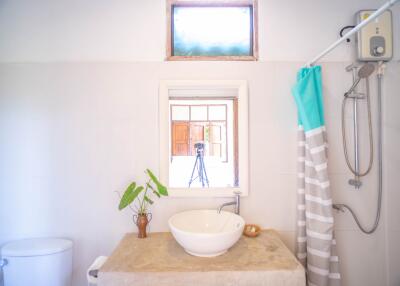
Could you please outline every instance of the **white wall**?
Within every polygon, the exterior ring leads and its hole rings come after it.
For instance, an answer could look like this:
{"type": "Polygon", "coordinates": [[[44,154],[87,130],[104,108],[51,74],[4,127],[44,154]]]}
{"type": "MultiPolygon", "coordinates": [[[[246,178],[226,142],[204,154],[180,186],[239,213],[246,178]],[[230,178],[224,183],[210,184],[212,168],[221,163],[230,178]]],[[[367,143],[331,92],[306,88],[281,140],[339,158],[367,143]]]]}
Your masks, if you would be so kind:
{"type": "Polygon", "coordinates": [[[389,69],[386,74],[384,81],[384,126],[383,130],[384,134],[384,198],[386,201],[386,209],[385,209],[387,220],[386,219],[387,243],[387,260],[388,266],[387,270],[389,286],[395,286],[400,285],[400,273],[399,269],[400,261],[400,222],[398,218],[400,217],[400,211],[399,207],[400,197],[399,187],[400,183],[399,173],[400,159],[400,154],[398,149],[400,140],[400,120],[399,109],[400,105],[399,88],[398,82],[400,74],[400,66],[398,63],[395,68],[389,69]]]}
{"type": "MultiPolygon", "coordinates": [[[[243,200],[242,213],[247,221],[280,231],[288,245],[292,248],[295,224],[296,157],[296,110],[290,94],[290,81],[300,63],[140,63],[134,64],[40,64],[0,65],[1,119],[1,199],[0,222],[2,226],[0,235],[2,242],[22,237],[50,235],[71,237],[75,243],[75,285],[83,285],[83,271],[98,254],[109,254],[124,233],[135,229],[129,212],[117,212],[118,199],[114,191],[123,189],[131,179],[143,179],[142,170],[148,167],[158,170],[157,85],[159,79],[195,78],[248,79],[250,88],[250,196],[243,200]]],[[[343,72],[345,63],[332,63],[324,65],[326,113],[330,145],[330,166],[333,190],[336,198],[355,206],[365,222],[372,221],[374,185],[366,183],[367,188],[361,192],[349,192],[345,182],[350,176],[345,169],[339,137],[340,96],[350,84],[350,76],[343,72]]],[[[378,285],[384,278],[384,247],[381,233],[368,237],[361,235],[348,215],[341,215],[337,221],[337,233],[345,285],[378,285]],[[367,268],[369,273],[360,276],[367,268]]],[[[201,199],[170,199],[159,200],[153,210],[154,219],[151,225],[151,231],[167,231],[166,219],[173,213],[185,209],[206,207],[216,208],[223,200],[201,199]]]]}
{"type": "MultiPolygon", "coordinates": [[[[162,61],[165,56],[165,0],[90,0],[86,1],[74,0],[37,0],[33,1],[25,0],[4,1],[0,2],[0,62],[107,61],[162,61]]],[[[340,28],[353,23],[355,11],[379,7],[386,0],[338,0],[334,1],[324,0],[317,1],[309,0],[300,1],[290,0],[285,1],[259,0],[259,32],[261,60],[274,61],[304,61],[309,60],[339,37],[340,28]]],[[[347,43],[325,58],[332,61],[345,61],[353,59],[353,50],[347,43]]],[[[399,33],[400,20],[397,16],[395,34],[399,33]]],[[[395,45],[399,48],[399,38],[397,37],[395,45]]],[[[396,11],[400,11],[397,6],[396,11]]]]}
{"type": "MultiPolygon", "coordinates": [[[[378,7],[383,1],[300,1],[260,1],[260,62],[162,62],[164,55],[164,1],[34,1],[0,1],[0,122],[0,244],[13,239],[35,236],[63,236],[72,238],[75,242],[74,273],[74,286],[85,285],[84,271],[96,256],[110,253],[124,233],[135,230],[130,213],[117,211],[118,198],[114,191],[123,189],[129,181],[142,179],[144,168],[158,169],[157,91],[159,79],[245,79],[249,81],[250,143],[250,197],[243,199],[242,213],[247,221],[279,230],[290,249],[294,249],[296,169],[296,109],[290,93],[297,68],[337,37],[340,27],[351,22],[353,13],[362,8],[378,7]]],[[[346,182],[350,177],[343,159],[340,132],[340,110],[342,94],[351,84],[351,77],[344,70],[353,49],[345,45],[328,57],[332,62],[323,64],[326,117],[330,147],[330,169],[334,199],[354,206],[365,224],[372,222],[375,208],[376,179],[373,175],[365,180],[363,191],[350,191],[346,182]]],[[[371,236],[362,236],[348,214],[339,214],[336,226],[344,285],[384,285],[388,274],[390,285],[396,285],[395,267],[398,255],[385,259],[385,223],[381,224],[378,233],[371,236]]],[[[152,231],[167,231],[167,217],[180,210],[195,208],[214,208],[225,200],[168,198],[158,201],[153,210],[152,231]]],[[[393,62],[388,71],[391,75],[392,91],[398,90],[398,62],[393,62]]],[[[388,220],[388,228],[394,231],[387,236],[390,248],[395,246],[396,222],[388,220]]],[[[387,182],[393,177],[399,160],[391,160],[393,175],[387,174],[387,182]]],[[[389,120],[398,123],[396,110],[392,107],[389,120]]],[[[385,106],[397,102],[394,95],[385,100],[385,106]]],[[[396,130],[391,148],[394,155],[398,135],[396,130]]],[[[397,209],[394,201],[387,216],[397,209]]]]}

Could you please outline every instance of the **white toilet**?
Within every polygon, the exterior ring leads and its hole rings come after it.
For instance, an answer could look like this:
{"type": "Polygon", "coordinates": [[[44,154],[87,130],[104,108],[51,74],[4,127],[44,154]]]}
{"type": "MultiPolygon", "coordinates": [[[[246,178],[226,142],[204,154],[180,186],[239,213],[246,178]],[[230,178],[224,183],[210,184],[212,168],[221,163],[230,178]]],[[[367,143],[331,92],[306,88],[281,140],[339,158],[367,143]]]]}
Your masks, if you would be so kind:
{"type": "Polygon", "coordinates": [[[44,238],[38,238],[36,239],[29,239],[11,242],[3,246],[1,250],[1,257],[4,280],[4,286],[70,286],[72,273],[72,241],[64,239],[44,238]]]}

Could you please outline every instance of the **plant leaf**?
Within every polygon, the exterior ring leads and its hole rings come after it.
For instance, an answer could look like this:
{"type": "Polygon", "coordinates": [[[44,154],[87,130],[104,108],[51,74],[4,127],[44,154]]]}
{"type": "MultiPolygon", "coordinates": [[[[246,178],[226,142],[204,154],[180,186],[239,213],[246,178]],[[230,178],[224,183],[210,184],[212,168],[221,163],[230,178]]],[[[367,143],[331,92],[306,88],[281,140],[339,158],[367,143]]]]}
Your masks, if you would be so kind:
{"type": "Polygon", "coordinates": [[[150,178],[155,184],[160,195],[167,196],[168,196],[168,192],[166,187],[162,184],[159,181],[155,175],[148,169],[146,170],[150,178]]]}
{"type": "Polygon", "coordinates": [[[127,188],[122,197],[118,208],[121,210],[128,206],[130,204],[136,199],[139,194],[143,189],[143,188],[144,187],[140,186],[135,189],[136,185],[135,181],[134,183],[133,181],[127,188]]]}
{"type": "Polygon", "coordinates": [[[121,198],[118,209],[121,210],[127,206],[133,201],[132,196],[133,192],[136,187],[136,183],[134,182],[132,182],[126,189],[122,197],[121,198]]]}
{"type": "Polygon", "coordinates": [[[140,192],[144,190],[144,187],[142,186],[138,186],[135,190],[134,192],[135,196],[135,199],[140,193],[140,192]]]}
{"type": "Polygon", "coordinates": [[[147,172],[151,180],[157,185],[157,184],[161,184],[158,180],[156,176],[154,175],[150,169],[146,169],[147,172]]]}
{"type": "Polygon", "coordinates": [[[160,184],[161,185],[157,185],[157,188],[159,193],[164,196],[168,196],[168,192],[166,187],[164,185],[160,184]]]}
{"type": "Polygon", "coordinates": [[[152,204],[154,203],[147,195],[145,197],[144,195],[144,200],[149,203],[152,204]]]}
{"type": "Polygon", "coordinates": [[[153,186],[150,185],[152,184],[146,183],[149,189],[150,188],[152,190],[153,194],[155,194],[159,199],[161,197],[159,193],[158,194],[157,190],[154,189],[153,186]]]}

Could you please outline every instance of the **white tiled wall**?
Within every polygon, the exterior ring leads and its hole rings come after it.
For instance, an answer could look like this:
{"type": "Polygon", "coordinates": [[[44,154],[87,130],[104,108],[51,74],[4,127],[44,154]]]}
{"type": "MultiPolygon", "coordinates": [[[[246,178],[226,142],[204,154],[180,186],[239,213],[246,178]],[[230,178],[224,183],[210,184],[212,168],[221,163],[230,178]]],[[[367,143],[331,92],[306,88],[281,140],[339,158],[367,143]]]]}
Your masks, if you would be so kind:
{"type": "MultiPolygon", "coordinates": [[[[294,249],[296,173],[296,108],[290,92],[297,70],[302,63],[277,62],[235,63],[177,63],[67,64],[0,64],[0,128],[4,134],[0,144],[1,159],[0,202],[0,243],[21,237],[48,235],[71,237],[75,242],[75,285],[84,285],[84,270],[98,254],[109,254],[125,232],[135,230],[129,212],[118,212],[117,207],[118,199],[114,191],[123,189],[130,179],[141,179],[142,170],[148,167],[158,170],[157,93],[159,79],[245,79],[249,81],[250,161],[250,196],[243,199],[242,213],[247,221],[278,230],[290,249],[294,249]]],[[[347,63],[323,63],[324,92],[329,144],[329,159],[334,201],[350,203],[366,225],[372,223],[375,207],[376,179],[373,175],[365,180],[365,187],[359,191],[352,190],[346,183],[350,177],[344,163],[340,130],[340,106],[343,93],[351,85],[351,76],[343,70],[347,63]]],[[[344,285],[385,285],[386,270],[384,222],[375,235],[367,236],[360,233],[347,212],[336,216],[337,239],[341,258],[344,285]]],[[[179,210],[195,208],[216,208],[223,199],[177,199],[169,198],[158,201],[153,210],[154,218],[151,224],[151,231],[165,231],[167,218],[179,210]]],[[[386,148],[394,153],[399,138],[393,138],[393,143],[386,148]]],[[[394,245],[397,228],[392,228],[389,244],[394,245]]],[[[389,260],[393,273],[397,256],[391,256],[389,260]]],[[[396,211],[394,199],[388,211],[396,211]]],[[[393,161],[393,168],[399,166],[393,161]]]]}
{"type": "MultiPolygon", "coordinates": [[[[163,62],[165,43],[165,0],[131,1],[90,0],[86,1],[19,0],[0,2],[0,171],[0,244],[13,239],[35,236],[65,236],[74,239],[74,286],[85,286],[85,270],[95,257],[102,254],[109,254],[124,233],[135,229],[129,212],[117,212],[118,198],[114,191],[123,189],[130,180],[139,179],[144,168],[158,169],[157,91],[159,79],[247,79],[250,91],[250,197],[243,199],[242,213],[247,221],[278,230],[290,249],[294,249],[296,170],[296,108],[290,92],[298,68],[337,38],[340,27],[353,23],[353,13],[364,8],[378,8],[384,0],[288,1],[259,0],[260,62],[163,62]]],[[[400,230],[399,219],[399,173],[400,159],[398,149],[400,139],[399,54],[400,5],[394,7],[395,59],[389,66],[385,77],[384,114],[385,201],[381,224],[377,233],[370,236],[362,235],[348,213],[336,215],[336,231],[344,286],[399,285],[400,230]]],[[[351,84],[351,75],[343,70],[354,55],[353,45],[345,43],[324,59],[335,62],[323,64],[326,123],[328,129],[330,178],[335,202],[349,203],[359,215],[363,224],[373,223],[376,206],[376,163],[371,175],[365,178],[363,190],[355,191],[346,184],[350,176],[344,161],[340,126],[341,96],[351,84]]],[[[214,208],[225,200],[217,199],[179,199],[167,198],[156,203],[151,231],[165,231],[167,217],[180,210],[194,208],[214,208]]],[[[363,126],[361,156],[364,167],[368,153],[366,147],[367,133],[363,126]]],[[[371,79],[372,93],[376,91],[375,79],[371,79]]],[[[346,111],[346,120],[351,120],[349,107],[346,111]]],[[[365,126],[365,111],[360,122],[365,126]]]]}
{"type": "Polygon", "coordinates": [[[400,273],[399,269],[400,261],[400,210],[399,206],[400,198],[400,154],[399,150],[400,134],[400,90],[399,86],[400,72],[400,63],[392,63],[387,71],[384,80],[384,130],[383,128],[384,136],[384,198],[386,202],[386,214],[387,256],[388,266],[387,270],[389,286],[395,286],[400,285],[400,273]]]}

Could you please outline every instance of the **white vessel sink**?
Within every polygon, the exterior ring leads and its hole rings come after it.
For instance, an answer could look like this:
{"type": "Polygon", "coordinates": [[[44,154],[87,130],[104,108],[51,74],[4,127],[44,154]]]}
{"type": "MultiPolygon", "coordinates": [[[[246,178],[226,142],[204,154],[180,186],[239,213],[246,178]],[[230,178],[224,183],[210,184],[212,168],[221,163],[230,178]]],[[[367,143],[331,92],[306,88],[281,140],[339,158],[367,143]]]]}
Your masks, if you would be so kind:
{"type": "Polygon", "coordinates": [[[242,234],[245,223],[242,217],[233,213],[222,211],[219,213],[215,210],[193,210],[175,214],[168,221],[171,232],[176,240],[185,250],[188,253],[195,256],[208,257],[212,257],[220,255],[224,253],[238,241],[242,234]]]}

